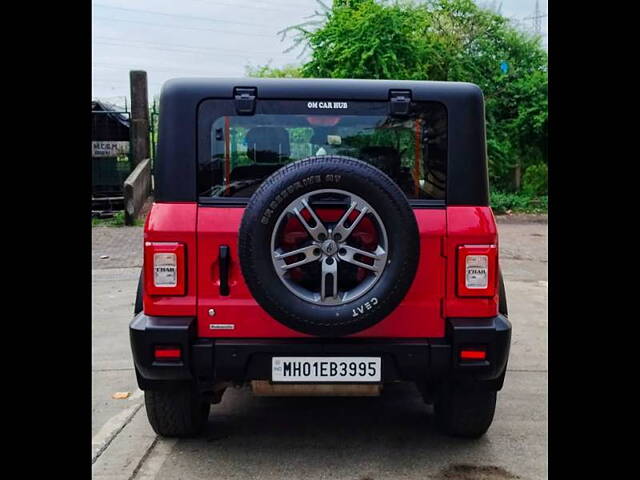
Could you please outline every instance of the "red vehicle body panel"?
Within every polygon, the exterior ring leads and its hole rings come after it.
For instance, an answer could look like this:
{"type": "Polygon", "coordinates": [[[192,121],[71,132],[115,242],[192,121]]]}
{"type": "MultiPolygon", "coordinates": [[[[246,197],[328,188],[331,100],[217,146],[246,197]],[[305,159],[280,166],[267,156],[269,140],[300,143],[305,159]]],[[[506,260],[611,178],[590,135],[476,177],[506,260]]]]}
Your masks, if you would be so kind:
{"type": "MultiPolygon", "coordinates": [[[[445,317],[492,317],[498,315],[498,299],[497,294],[490,298],[476,297],[461,297],[457,295],[456,283],[460,281],[457,272],[457,248],[461,245],[494,245],[498,246],[497,229],[492,210],[488,207],[447,206],[447,236],[446,243],[447,269],[446,288],[447,294],[444,309],[445,317]]],[[[496,265],[492,266],[497,269],[498,255],[496,255],[496,265]]],[[[499,276],[494,275],[493,279],[496,283],[499,276]]]]}
{"type": "MultiPolygon", "coordinates": [[[[237,254],[238,232],[244,208],[212,208],[200,207],[198,218],[198,263],[200,268],[198,274],[198,336],[205,337],[302,337],[308,336],[284,326],[268,315],[253,299],[243,279],[237,254]],[[217,260],[219,245],[230,246],[229,296],[220,296],[217,260]],[[234,324],[234,330],[210,330],[209,324],[234,324]],[[214,318],[207,314],[210,308],[216,309],[214,318]]],[[[414,283],[404,300],[391,315],[376,325],[352,336],[359,337],[438,337],[444,335],[444,321],[440,315],[441,301],[444,295],[444,286],[441,280],[445,265],[440,253],[440,240],[446,231],[445,210],[416,210],[421,240],[421,252],[420,263],[414,283]]]]}
{"type": "Polygon", "coordinates": [[[186,295],[180,296],[150,296],[145,292],[143,299],[143,306],[145,314],[155,316],[196,316],[196,274],[197,270],[196,241],[196,222],[198,207],[197,203],[154,203],[146,219],[144,230],[144,242],[181,242],[185,245],[186,265],[186,295]]]}
{"type": "MultiPolygon", "coordinates": [[[[286,327],[274,319],[261,308],[253,298],[243,278],[238,257],[238,233],[244,209],[236,207],[206,207],[191,203],[154,204],[145,224],[144,241],[159,242],[183,242],[186,252],[186,296],[156,296],[144,295],[144,310],[147,315],[164,316],[197,316],[197,336],[213,338],[288,338],[309,336],[286,327]],[[222,297],[219,292],[218,253],[220,245],[227,245],[230,250],[229,276],[228,281],[230,294],[222,297]],[[211,329],[212,324],[234,325],[234,329],[211,329]],[[215,311],[214,317],[209,314],[210,308],[215,311]]],[[[388,317],[372,327],[351,336],[361,338],[437,338],[445,335],[445,317],[489,317],[497,315],[497,297],[460,297],[456,295],[456,282],[458,282],[457,247],[461,245],[497,245],[497,229],[491,208],[467,206],[436,209],[414,209],[419,229],[420,241],[420,258],[416,276],[411,288],[402,302],[388,317]]]]}

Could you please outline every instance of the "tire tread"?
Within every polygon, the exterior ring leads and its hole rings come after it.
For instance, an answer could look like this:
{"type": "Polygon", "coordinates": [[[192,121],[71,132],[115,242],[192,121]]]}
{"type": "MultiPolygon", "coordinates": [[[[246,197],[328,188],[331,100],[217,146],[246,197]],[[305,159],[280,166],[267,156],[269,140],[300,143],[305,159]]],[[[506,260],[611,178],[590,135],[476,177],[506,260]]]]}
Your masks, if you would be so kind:
{"type": "Polygon", "coordinates": [[[186,437],[195,435],[201,431],[208,417],[210,405],[197,398],[196,394],[189,388],[181,388],[173,390],[161,391],[145,390],[145,405],[149,421],[156,434],[167,437],[186,437]]]}
{"type": "Polygon", "coordinates": [[[434,406],[434,412],[437,426],[444,433],[455,437],[472,438],[478,438],[485,434],[492,422],[494,417],[497,395],[496,391],[480,388],[476,386],[463,388],[459,386],[445,385],[439,393],[434,406]]]}

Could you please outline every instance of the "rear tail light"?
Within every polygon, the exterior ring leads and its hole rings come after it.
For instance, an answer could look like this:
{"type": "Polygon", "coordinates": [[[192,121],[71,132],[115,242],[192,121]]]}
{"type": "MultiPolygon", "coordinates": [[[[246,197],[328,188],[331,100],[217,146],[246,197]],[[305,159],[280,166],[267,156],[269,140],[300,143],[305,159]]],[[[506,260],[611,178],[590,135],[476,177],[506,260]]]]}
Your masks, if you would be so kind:
{"type": "Polygon", "coordinates": [[[176,242],[145,242],[144,255],[144,263],[145,293],[152,295],[184,295],[186,292],[185,283],[186,273],[185,271],[186,267],[185,248],[184,244],[176,242]]]}
{"type": "Polygon", "coordinates": [[[465,245],[458,247],[458,271],[457,292],[458,296],[492,297],[496,294],[497,280],[497,249],[496,245],[465,245]]]}

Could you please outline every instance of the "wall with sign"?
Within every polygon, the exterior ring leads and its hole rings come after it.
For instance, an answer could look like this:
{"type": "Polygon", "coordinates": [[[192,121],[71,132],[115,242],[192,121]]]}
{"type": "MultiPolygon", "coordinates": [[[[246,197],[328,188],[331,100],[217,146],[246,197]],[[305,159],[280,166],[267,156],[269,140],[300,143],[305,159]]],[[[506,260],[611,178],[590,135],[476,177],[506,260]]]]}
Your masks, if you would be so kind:
{"type": "Polygon", "coordinates": [[[116,157],[129,154],[130,142],[128,141],[92,141],[92,157],[116,157]]]}
{"type": "Polygon", "coordinates": [[[93,101],[92,106],[92,188],[93,198],[116,198],[122,196],[124,180],[128,177],[133,167],[130,160],[130,127],[129,112],[123,111],[118,108],[98,101],[93,101]]]}

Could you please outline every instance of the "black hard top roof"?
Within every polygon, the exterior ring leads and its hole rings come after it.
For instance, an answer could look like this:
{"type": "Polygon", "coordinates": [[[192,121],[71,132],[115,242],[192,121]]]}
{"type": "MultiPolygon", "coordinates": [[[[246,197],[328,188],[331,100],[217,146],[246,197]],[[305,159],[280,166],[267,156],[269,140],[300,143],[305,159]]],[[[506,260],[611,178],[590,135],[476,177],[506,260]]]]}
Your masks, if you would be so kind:
{"type": "Polygon", "coordinates": [[[233,98],[233,88],[256,87],[258,98],[271,99],[304,99],[315,98],[363,100],[388,100],[390,90],[411,90],[415,101],[427,101],[431,100],[445,102],[450,98],[462,96],[482,96],[481,90],[475,84],[460,82],[351,79],[298,79],[276,78],[248,78],[178,78],[167,81],[163,86],[161,96],[176,96],[186,99],[202,99],[210,97],[223,98],[233,98]]]}
{"type": "Polygon", "coordinates": [[[157,201],[166,202],[197,201],[196,188],[196,138],[199,105],[207,99],[233,99],[235,88],[256,88],[256,101],[264,99],[345,100],[388,101],[391,90],[411,90],[412,101],[436,101],[442,103],[447,110],[448,129],[447,205],[488,205],[488,179],[486,149],[484,98],[479,87],[471,83],[457,82],[344,79],[272,79],[246,78],[177,78],[165,82],[161,91],[158,154],[155,166],[155,197],[157,201]]]}

